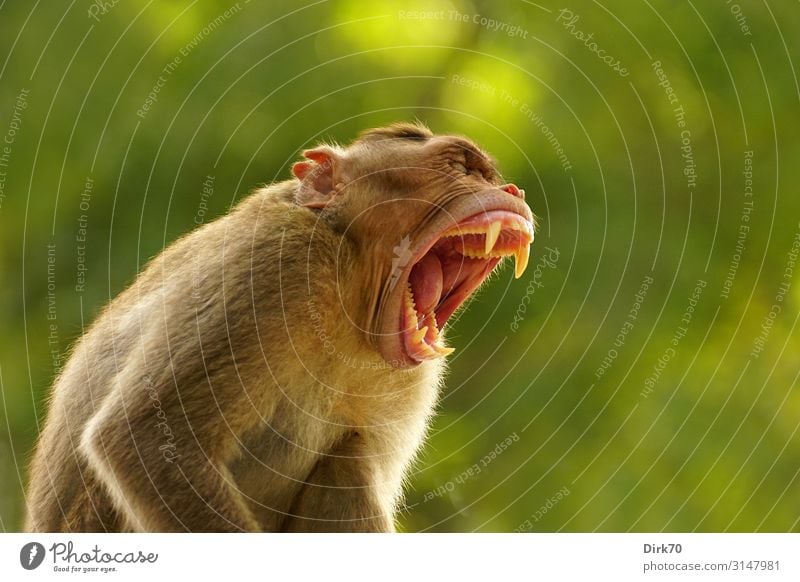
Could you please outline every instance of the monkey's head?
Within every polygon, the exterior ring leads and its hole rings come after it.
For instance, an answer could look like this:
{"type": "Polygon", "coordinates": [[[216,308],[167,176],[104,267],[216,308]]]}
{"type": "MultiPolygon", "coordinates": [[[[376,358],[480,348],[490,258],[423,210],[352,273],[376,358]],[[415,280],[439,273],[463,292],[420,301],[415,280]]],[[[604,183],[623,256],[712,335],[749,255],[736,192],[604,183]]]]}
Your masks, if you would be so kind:
{"type": "Polygon", "coordinates": [[[360,313],[352,317],[387,362],[400,367],[414,366],[424,361],[445,356],[454,351],[444,345],[442,331],[448,320],[506,257],[515,257],[515,275],[518,279],[526,267],[534,234],[534,218],[524,199],[524,191],[513,184],[504,184],[492,159],[472,142],[461,137],[435,135],[421,125],[399,124],[368,131],[347,148],[325,145],[303,152],[307,160],[295,164],[292,171],[299,180],[295,201],[315,212],[345,239],[353,242],[357,260],[348,266],[350,273],[339,283],[358,285],[360,313]]]}

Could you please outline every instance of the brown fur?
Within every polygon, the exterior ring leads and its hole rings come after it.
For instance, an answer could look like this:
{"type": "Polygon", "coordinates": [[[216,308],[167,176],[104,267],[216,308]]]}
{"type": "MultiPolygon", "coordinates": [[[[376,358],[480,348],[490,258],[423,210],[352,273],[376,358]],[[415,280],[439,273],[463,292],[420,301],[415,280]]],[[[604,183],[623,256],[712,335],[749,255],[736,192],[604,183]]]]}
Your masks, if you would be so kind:
{"type": "Polygon", "coordinates": [[[458,150],[484,164],[482,178],[497,182],[492,165],[475,146],[459,138],[436,138],[419,126],[400,125],[368,132],[346,150],[331,146],[345,160],[337,171],[339,202],[322,212],[300,206],[294,201],[301,183],[293,179],[256,191],[227,215],[181,238],[150,263],[135,282],[108,306],[74,348],[72,356],[53,388],[48,416],[31,466],[26,530],[39,531],[391,531],[405,473],[421,443],[434,407],[444,366],[440,359],[404,369],[387,366],[368,331],[382,315],[379,308],[396,240],[430,218],[431,204],[396,208],[395,203],[405,195],[422,196],[434,204],[479,187],[453,181],[438,156],[445,150],[458,150]]]}

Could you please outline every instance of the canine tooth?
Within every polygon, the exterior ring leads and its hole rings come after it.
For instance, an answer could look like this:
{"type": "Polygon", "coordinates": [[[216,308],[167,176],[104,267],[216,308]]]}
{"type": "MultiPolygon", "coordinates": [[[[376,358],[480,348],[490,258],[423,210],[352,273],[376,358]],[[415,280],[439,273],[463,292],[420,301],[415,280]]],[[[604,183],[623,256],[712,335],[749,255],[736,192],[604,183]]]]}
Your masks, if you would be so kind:
{"type": "Polygon", "coordinates": [[[436,353],[441,357],[445,357],[453,353],[455,350],[454,348],[441,346],[437,344],[433,344],[433,348],[436,353]]]}
{"type": "Polygon", "coordinates": [[[415,346],[413,355],[418,361],[435,359],[441,357],[439,353],[435,351],[426,343],[420,343],[415,346]]]}
{"type": "Polygon", "coordinates": [[[521,277],[527,266],[529,259],[530,251],[530,247],[528,244],[524,244],[515,252],[515,278],[517,279],[521,277]]]}
{"type": "Polygon", "coordinates": [[[433,330],[434,336],[434,340],[438,338],[440,334],[439,330],[436,324],[435,313],[432,311],[426,314],[425,322],[429,324],[433,330]]]}
{"type": "Polygon", "coordinates": [[[486,232],[485,239],[485,253],[488,254],[493,250],[496,243],[499,237],[502,227],[501,223],[498,221],[493,221],[489,226],[486,232]]]}

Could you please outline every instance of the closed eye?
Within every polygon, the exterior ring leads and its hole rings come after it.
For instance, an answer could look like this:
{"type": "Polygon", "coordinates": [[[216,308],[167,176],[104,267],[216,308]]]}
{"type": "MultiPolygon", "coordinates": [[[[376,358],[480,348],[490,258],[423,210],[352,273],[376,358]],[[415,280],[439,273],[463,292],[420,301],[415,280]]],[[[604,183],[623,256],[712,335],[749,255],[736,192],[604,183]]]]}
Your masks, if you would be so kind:
{"type": "Polygon", "coordinates": [[[459,162],[451,162],[451,166],[456,170],[464,174],[468,174],[469,172],[465,165],[463,163],[459,162]]]}

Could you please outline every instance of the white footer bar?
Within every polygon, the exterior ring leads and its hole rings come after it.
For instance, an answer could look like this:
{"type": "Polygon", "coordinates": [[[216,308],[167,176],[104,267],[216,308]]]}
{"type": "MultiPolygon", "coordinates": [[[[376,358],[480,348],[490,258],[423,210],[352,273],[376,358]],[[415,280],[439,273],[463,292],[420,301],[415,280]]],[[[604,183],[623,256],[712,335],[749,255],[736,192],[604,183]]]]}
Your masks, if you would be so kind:
{"type": "Polygon", "coordinates": [[[257,534],[0,534],[0,580],[84,579],[126,581],[163,580],[169,577],[233,580],[255,573],[258,580],[378,581],[409,580],[541,580],[546,581],[571,580],[729,580],[800,581],[800,534],[398,534],[394,535],[324,534],[309,535],[257,534]]]}

